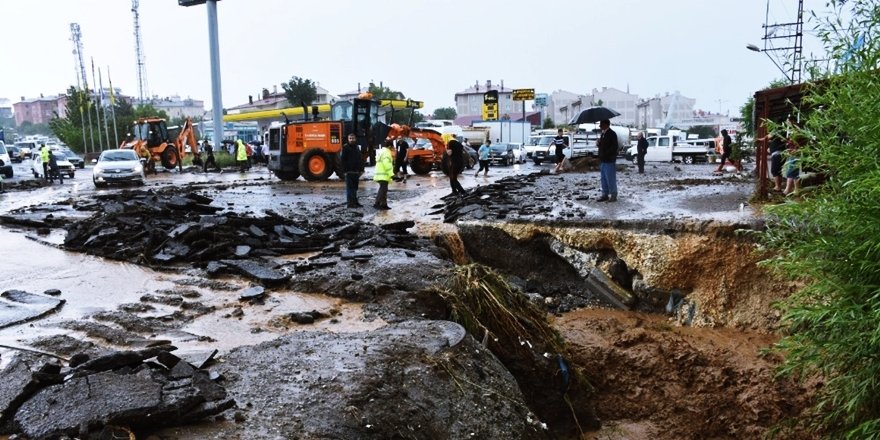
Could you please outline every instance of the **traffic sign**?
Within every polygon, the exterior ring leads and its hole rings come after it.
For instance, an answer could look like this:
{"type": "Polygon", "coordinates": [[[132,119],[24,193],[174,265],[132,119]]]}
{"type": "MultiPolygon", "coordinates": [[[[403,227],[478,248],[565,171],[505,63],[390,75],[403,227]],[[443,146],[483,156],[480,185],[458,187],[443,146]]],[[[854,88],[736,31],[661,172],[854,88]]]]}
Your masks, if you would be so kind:
{"type": "Polygon", "coordinates": [[[535,99],[535,89],[531,88],[532,89],[514,89],[512,95],[512,101],[526,101],[535,99]]]}
{"type": "Polygon", "coordinates": [[[485,121],[493,121],[498,119],[497,104],[493,103],[488,104],[484,103],[482,107],[482,119],[485,121]]]}
{"type": "Polygon", "coordinates": [[[547,106],[547,101],[549,97],[546,93],[542,93],[540,94],[536,94],[535,97],[535,105],[538,106],[547,106]]]}

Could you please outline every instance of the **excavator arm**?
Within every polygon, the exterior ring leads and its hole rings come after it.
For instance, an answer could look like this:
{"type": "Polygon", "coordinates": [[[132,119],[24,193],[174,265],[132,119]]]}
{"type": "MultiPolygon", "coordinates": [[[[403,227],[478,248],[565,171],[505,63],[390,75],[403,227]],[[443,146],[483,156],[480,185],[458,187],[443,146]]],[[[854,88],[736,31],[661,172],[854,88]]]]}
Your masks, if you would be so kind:
{"type": "Polygon", "coordinates": [[[435,164],[441,164],[446,150],[446,145],[441,134],[435,130],[411,127],[405,125],[393,124],[388,127],[387,139],[403,139],[407,138],[428,140],[432,146],[432,150],[410,148],[407,152],[407,159],[409,160],[411,168],[418,174],[428,174],[435,164]]]}
{"type": "Polygon", "coordinates": [[[184,123],[177,137],[174,142],[179,152],[184,153],[188,145],[190,151],[193,155],[193,164],[200,165],[201,163],[200,155],[194,129],[193,124],[190,118],[187,118],[184,123]]]}

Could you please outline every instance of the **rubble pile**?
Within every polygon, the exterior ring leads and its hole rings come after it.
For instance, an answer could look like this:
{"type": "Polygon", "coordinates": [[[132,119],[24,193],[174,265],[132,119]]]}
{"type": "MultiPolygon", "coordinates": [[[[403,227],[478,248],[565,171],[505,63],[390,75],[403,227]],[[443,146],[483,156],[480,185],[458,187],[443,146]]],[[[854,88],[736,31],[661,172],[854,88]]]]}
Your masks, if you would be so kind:
{"type": "Polygon", "coordinates": [[[221,378],[218,374],[199,369],[171,353],[176,347],[167,345],[136,351],[115,352],[92,358],[82,353],[72,356],[66,366],[37,355],[20,355],[0,373],[5,378],[0,384],[0,434],[22,434],[29,439],[42,439],[69,436],[88,438],[111,426],[154,429],[164,426],[178,426],[220,413],[234,406],[236,402],[228,397],[225,388],[215,382],[221,378]]]}
{"type": "Polygon", "coordinates": [[[312,252],[336,252],[342,245],[351,250],[373,244],[380,247],[410,249],[416,248],[415,237],[405,231],[415,223],[405,222],[380,227],[339,216],[320,218],[288,218],[271,211],[260,217],[243,216],[233,212],[219,212],[226,209],[212,205],[212,199],[193,192],[182,195],[131,192],[126,194],[103,196],[98,203],[75,207],[81,210],[96,210],[90,218],[68,225],[64,248],[120,260],[155,266],[183,262],[208,267],[209,274],[228,269],[269,285],[284,283],[287,276],[268,267],[261,258],[312,252]]]}
{"type": "MultiPolygon", "coordinates": [[[[464,196],[454,196],[450,195],[443,198],[444,204],[434,205],[435,210],[428,215],[443,213],[445,223],[451,223],[461,218],[465,218],[477,220],[492,219],[503,219],[513,216],[523,216],[546,213],[553,209],[548,205],[531,202],[522,202],[521,196],[528,198],[533,192],[533,183],[541,176],[540,172],[527,175],[518,175],[501,179],[494,183],[469,189],[464,196]],[[517,198],[513,196],[512,191],[516,191],[517,198]]],[[[533,199],[539,202],[547,198],[539,196],[533,199]]]]}

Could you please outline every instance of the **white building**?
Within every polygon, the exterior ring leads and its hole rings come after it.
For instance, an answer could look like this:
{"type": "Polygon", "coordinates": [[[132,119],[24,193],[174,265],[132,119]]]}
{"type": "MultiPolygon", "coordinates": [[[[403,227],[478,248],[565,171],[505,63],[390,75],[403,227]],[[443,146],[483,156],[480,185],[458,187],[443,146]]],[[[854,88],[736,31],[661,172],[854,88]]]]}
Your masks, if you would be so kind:
{"type": "MultiPolygon", "coordinates": [[[[248,103],[238,105],[227,109],[229,114],[234,114],[251,111],[277,109],[295,107],[287,99],[283,90],[279,92],[277,84],[271,92],[264,87],[255,100],[253,95],[248,95],[248,103]]],[[[336,101],[337,97],[331,94],[328,90],[316,85],[317,99],[310,105],[325,104],[336,101]]]]}
{"type": "Polygon", "coordinates": [[[586,96],[563,90],[558,90],[553,92],[549,96],[546,111],[546,115],[552,119],[555,124],[566,124],[571,118],[571,104],[585,100],[586,96]]]}
{"type": "Polygon", "coordinates": [[[484,99],[484,94],[490,90],[498,90],[498,110],[499,118],[504,115],[509,115],[512,117],[521,112],[521,102],[513,102],[512,95],[513,88],[505,87],[503,81],[499,84],[493,84],[491,80],[487,80],[485,84],[481,85],[478,81],[472,86],[462,91],[455,93],[456,110],[458,117],[475,116],[481,116],[484,99]]]}
{"type": "Polygon", "coordinates": [[[180,96],[175,95],[169,97],[161,98],[155,96],[147,102],[158,110],[164,111],[171,119],[184,117],[197,118],[203,117],[205,113],[204,101],[191,99],[192,98],[181,99],[180,96]]]}
{"type": "Polygon", "coordinates": [[[686,97],[677,91],[671,94],[667,93],[663,96],[657,96],[642,101],[638,103],[636,120],[634,125],[638,128],[670,127],[674,126],[678,123],[693,118],[694,111],[695,99],[686,97]]]}
{"type": "Polygon", "coordinates": [[[636,112],[639,99],[637,95],[622,91],[612,87],[602,87],[602,90],[592,89],[592,105],[600,105],[607,108],[612,109],[620,113],[620,115],[614,118],[614,125],[630,126],[634,126],[636,122],[636,112]]]}
{"type": "Polygon", "coordinates": [[[11,100],[4,98],[0,98],[0,118],[12,118],[14,114],[13,106],[11,100]]]}

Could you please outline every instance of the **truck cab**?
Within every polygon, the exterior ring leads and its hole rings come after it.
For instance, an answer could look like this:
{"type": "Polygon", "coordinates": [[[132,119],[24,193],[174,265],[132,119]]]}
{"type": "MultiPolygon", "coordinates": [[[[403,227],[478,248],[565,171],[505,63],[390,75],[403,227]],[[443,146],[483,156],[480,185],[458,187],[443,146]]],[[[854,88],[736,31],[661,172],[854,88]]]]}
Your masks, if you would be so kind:
{"type": "Polygon", "coordinates": [[[282,180],[295,180],[301,176],[310,181],[326,180],[335,172],[341,176],[339,156],[342,146],[350,133],[355,134],[366,160],[370,160],[378,140],[384,140],[386,133],[381,133],[383,124],[378,124],[378,103],[370,99],[357,98],[350,101],[335,102],[331,108],[330,120],[304,120],[271,125],[264,138],[269,148],[268,169],[282,180]]]}

